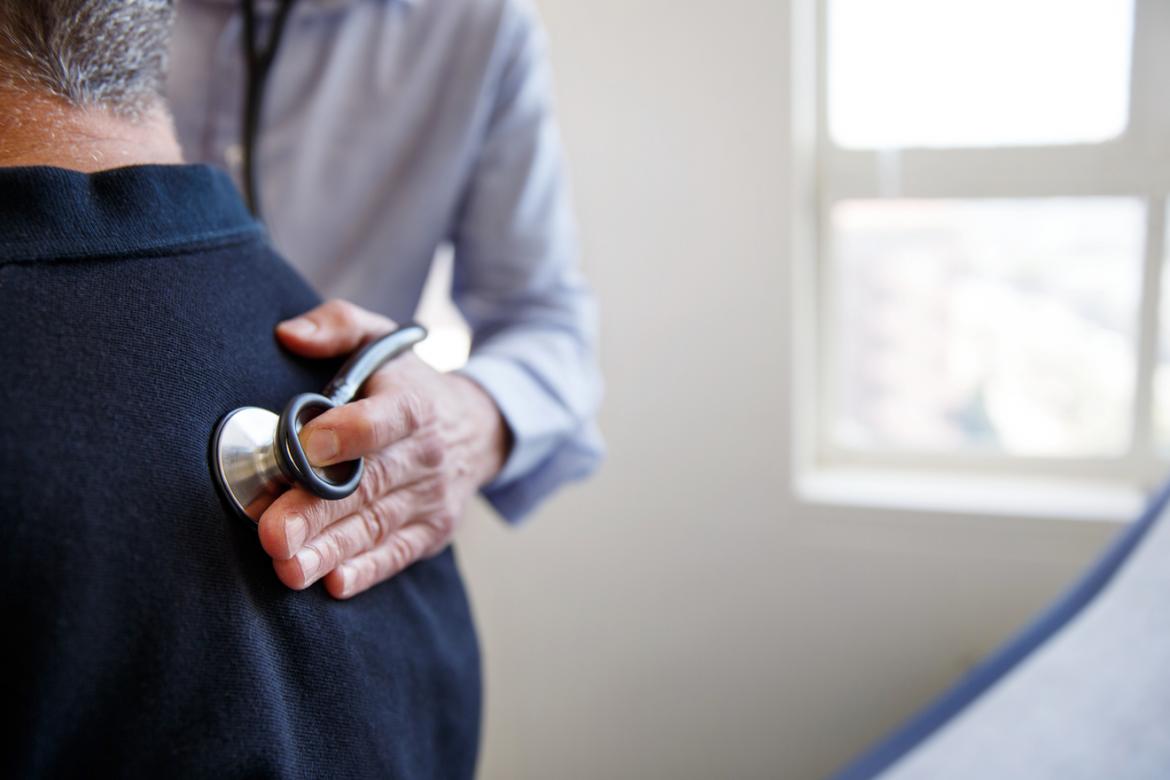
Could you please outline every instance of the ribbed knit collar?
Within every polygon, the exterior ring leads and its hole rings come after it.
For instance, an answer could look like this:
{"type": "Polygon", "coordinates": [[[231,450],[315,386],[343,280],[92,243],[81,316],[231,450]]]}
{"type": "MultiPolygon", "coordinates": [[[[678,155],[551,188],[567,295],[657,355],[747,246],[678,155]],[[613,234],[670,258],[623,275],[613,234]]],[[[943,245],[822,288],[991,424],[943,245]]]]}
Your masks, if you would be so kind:
{"type": "Polygon", "coordinates": [[[164,253],[241,240],[262,234],[263,228],[250,216],[228,174],[206,165],[148,165],[121,168],[89,174],[53,167],[26,167],[0,168],[0,263],[164,253]]]}

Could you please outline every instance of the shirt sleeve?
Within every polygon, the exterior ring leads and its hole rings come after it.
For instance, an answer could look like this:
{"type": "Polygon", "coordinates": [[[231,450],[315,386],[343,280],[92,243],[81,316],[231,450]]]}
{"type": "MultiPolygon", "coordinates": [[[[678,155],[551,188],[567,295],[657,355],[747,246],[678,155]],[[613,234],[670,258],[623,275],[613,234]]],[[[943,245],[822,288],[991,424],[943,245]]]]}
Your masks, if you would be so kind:
{"type": "Polygon", "coordinates": [[[508,2],[500,28],[501,65],[484,130],[483,146],[470,179],[452,240],[455,250],[453,300],[473,330],[472,353],[463,371],[494,398],[513,434],[513,448],[501,473],[482,493],[508,521],[519,521],[562,484],[592,474],[602,459],[603,447],[595,418],[603,390],[596,358],[597,322],[594,298],[578,268],[579,244],[570,202],[559,135],[552,116],[551,83],[542,30],[530,9],[508,2]]]}

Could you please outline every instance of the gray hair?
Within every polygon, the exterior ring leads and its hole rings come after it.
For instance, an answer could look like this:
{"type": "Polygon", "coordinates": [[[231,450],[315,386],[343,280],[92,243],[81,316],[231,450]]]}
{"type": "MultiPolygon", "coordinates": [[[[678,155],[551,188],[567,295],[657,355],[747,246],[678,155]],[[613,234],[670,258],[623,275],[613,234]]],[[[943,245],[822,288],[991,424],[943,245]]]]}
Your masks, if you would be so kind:
{"type": "Polygon", "coordinates": [[[48,93],[81,108],[98,107],[127,118],[137,118],[162,103],[174,15],[174,0],[0,0],[0,86],[22,91],[48,93]]]}

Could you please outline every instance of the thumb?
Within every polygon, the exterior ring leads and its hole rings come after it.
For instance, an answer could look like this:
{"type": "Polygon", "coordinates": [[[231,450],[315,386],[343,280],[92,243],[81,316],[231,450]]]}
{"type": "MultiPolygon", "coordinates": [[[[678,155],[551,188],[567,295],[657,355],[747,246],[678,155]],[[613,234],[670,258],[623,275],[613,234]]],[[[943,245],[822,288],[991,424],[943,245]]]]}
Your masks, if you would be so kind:
{"type": "Polygon", "coordinates": [[[279,323],[276,328],[277,339],[287,348],[298,355],[314,358],[327,358],[348,354],[367,342],[392,331],[396,324],[390,319],[343,300],[330,300],[299,316],[279,323]]]}

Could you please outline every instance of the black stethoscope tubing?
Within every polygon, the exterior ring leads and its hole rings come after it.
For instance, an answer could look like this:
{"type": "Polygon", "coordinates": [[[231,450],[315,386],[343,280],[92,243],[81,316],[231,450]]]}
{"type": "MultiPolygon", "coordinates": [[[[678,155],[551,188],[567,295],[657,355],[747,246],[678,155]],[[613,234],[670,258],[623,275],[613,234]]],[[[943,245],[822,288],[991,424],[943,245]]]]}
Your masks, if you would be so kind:
{"type": "Polygon", "coordinates": [[[243,34],[243,52],[247,72],[242,127],[242,176],[245,201],[252,214],[257,218],[261,218],[261,207],[256,159],[256,147],[259,134],[265,89],[271,69],[279,49],[288,18],[296,0],[280,0],[272,20],[267,42],[262,47],[257,42],[255,0],[242,0],[243,34]]]}
{"type": "MultiPolygon", "coordinates": [[[[359,459],[323,469],[312,468],[299,439],[300,429],[310,420],[322,413],[352,400],[365,382],[381,366],[405,352],[426,337],[426,330],[417,324],[409,323],[367,344],[350,358],[322,394],[304,393],[292,398],[277,419],[270,444],[283,479],[290,484],[298,484],[321,498],[337,500],[352,494],[359,484],[363,471],[363,460],[359,459]]],[[[242,130],[242,173],[244,196],[249,209],[257,219],[261,217],[256,149],[260,128],[265,86],[280,46],[286,24],[295,0],[279,0],[266,43],[262,48],[257,41],[255,0],[242,0],[244,58],[247,70],[242,130]]],[[[213,452],[213,466],[220,484],[239,509],[246,514],[246,508],[239,503],[229,477],[213,452]]],[[[213,434],[212,449],[217,452],[221,440],[238,409],[223,418],[213,434]]]]}

